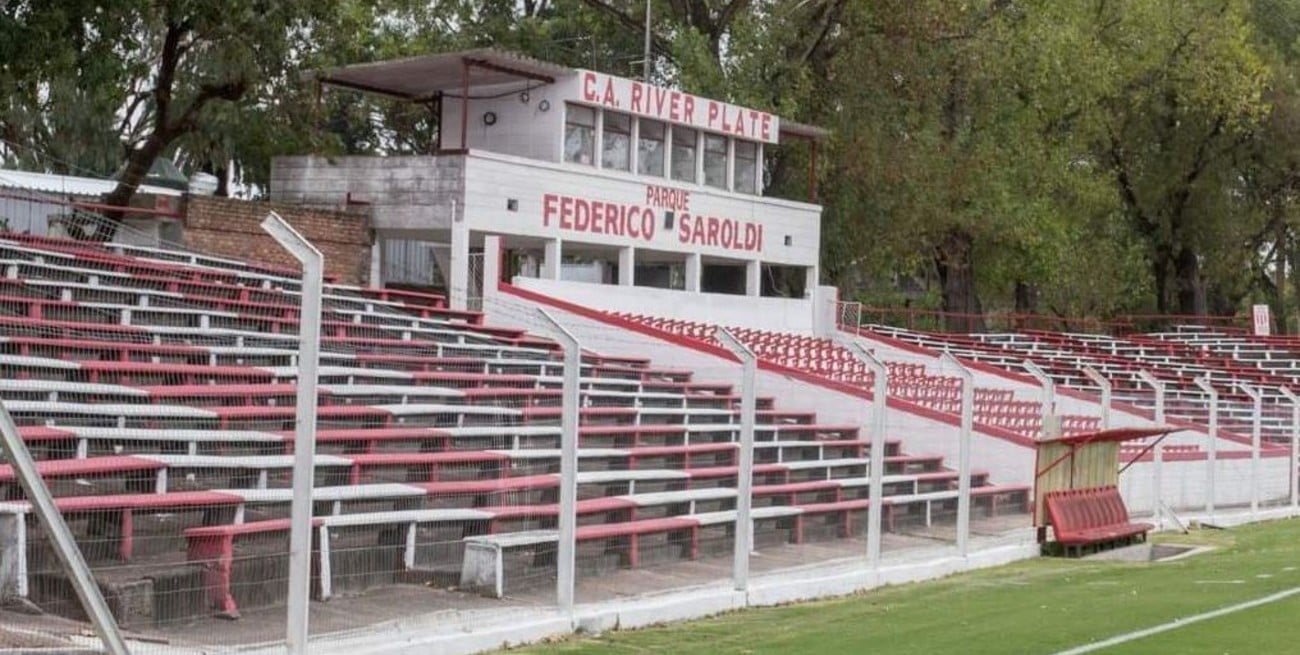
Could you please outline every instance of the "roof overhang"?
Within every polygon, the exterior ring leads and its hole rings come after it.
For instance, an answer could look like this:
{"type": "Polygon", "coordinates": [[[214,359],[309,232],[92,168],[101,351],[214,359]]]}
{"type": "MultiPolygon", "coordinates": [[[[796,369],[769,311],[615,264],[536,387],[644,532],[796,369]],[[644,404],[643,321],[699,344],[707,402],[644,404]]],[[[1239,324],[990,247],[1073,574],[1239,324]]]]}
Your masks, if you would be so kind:
{"type": "Polygon", "coordinates": [[[830,131],[820,127],[796,122],[785,119],[781,119],[779,130],[783,142],[787,136],[788,137],[806,140],[821,141],[829,137],[830,131]]]}
{"type": "Polygon", "coordinates": [[[459,52],[427,55],[346,66],[312,72],[309,77],[320,84],[417,102],[427,101],[443,93],[461,91],[467,84],[470,88],[496,86],[513,83],[549,84],[560,78],[576,74],[570,68],[491,48],[484,48],[459,52]]]}
{"type": "Polygon", "coordinates": [[[1083,433],[1077,433],[1063,436],[1051,437],[1046,437],[1039,440],[1040,443],[1055,443],[1071,445],[1080,445],[1090,443],[1098,443],[1131,441],[1169,434],[1181,429],[1167,426],[1153,426],[1151,427],[1126,427],[1083,433]]]}

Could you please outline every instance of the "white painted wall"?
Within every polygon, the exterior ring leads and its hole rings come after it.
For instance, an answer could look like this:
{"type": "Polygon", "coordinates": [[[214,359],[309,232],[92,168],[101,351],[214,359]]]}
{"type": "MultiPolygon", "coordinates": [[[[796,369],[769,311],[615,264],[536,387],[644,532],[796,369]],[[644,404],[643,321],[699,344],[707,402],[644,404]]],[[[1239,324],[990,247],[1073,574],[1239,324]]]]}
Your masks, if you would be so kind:
{"type": "Polygon", "coordinates": [[[701,293],[645,287],[633,287],[519,277],[512,280],[515,286],[581,305],[613,312],[624,312],[677,319],[698,321],[725,326],[778,330],[809,335],[813,328],[813,302],[809,299],[795,299],[741,296],[725,294],[701,293]]]}
{"type": "MultiPolygon", "coordinates": [[[[1208,489],[1208,466],[1206,460],[1162,462],[1161,492],[1164,505],[1176,511],[1204,511],[1208,489]]],[[[1247,458],[1216,459],[1215,501],[1217,509],[1224,510],[1230,507],[1235,510],[1249,504],[1251,496],[1251,460],[1247,458]]],[[[1149,513],[1153,511],[1154,475],[1154,462],[1141,460],[1133,465],[1119,477],[1121,491],[1130,512],[1149,513]]],[[[1289,501],[1289,488],[1288,457],[1264,457],[1260,464],[1259,492],[1263,505],[1274,505],[1289,501]]]]}
{"type": "Polygon", "coordinates": [[[761,224],[764,230],[762,251],[754,252],[681,243],[678,231],[683,212],[675,211],[673,228],[664,229],[665,211],[647,202],[648,187],[657,185],[655,179],[578,165],[549,163],[477,150],[467,157],[464,175],[465,220],[473,231],[548,238],[614,247],[631,246],[685,254],[690,253],[797,266],[818,266],[821,206],[729,192],[692,184],[662,182],[665,187],[690,192],[689,214],[761,224]],[[655,232],[651,238],[561,229],[557,219],[543,225],[543,203],[546,193],[594,201],[651,208],[654,215],[655,232]],[[508,200],[518,201],[516,210],[508,209],[508,200]],[[792,245],[784,245],[788,236],[792,245]]]}
{"type": "MultiPolygon", "coordinates": [[[[560,79],[553,85],[524,86],[520,83],[501,86],[471,88],[467,134],[470,149],[490,151],[550,162],[560,162],[562,150],[565,100],[577,96],[577,77],[560,79]],[[487,126],[483,117],[488,111],[497,115],[495,124],[487,126]],[[523,103],[519,94],[527,88],[528,101],[523,103]],[[497,99],[482,97],[500,95],[497,99]]],[[[462,103],[459,98],[445,97],[441,124],[444,128],[441,145],[445,149],[460,149],[462,103]]]]}

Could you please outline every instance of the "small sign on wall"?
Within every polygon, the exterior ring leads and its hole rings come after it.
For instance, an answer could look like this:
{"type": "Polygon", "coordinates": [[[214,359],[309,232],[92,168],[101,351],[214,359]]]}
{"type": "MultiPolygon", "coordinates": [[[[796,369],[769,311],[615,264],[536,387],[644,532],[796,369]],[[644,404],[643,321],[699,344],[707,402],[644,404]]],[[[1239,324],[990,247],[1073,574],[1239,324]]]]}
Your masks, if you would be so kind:
{"type": "Polygon", "coordinates": [[[1269,336],[1271,333],[1271,317],[1269,304],[1257,304],[1253,306],[1253,333],[1257,336],[1269,336]]]}

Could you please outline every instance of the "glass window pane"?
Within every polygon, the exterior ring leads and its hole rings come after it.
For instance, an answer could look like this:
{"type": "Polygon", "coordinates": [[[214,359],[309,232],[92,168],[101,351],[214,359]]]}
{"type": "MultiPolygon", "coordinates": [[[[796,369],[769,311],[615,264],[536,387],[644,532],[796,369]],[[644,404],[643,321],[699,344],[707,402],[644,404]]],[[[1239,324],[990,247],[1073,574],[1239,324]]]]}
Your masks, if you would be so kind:
{"type": "Polygon", "coordinates": [[[566,105],[566,121],[564,147],[564,157],[566,162],[590,165],[594,163],[594,137],[595,113],[592,108],[573,105],[566,105]]]}
{"type": "Polygon", "coordinates": [[[752,142],[736,140],[734,148],[734,187],[735,192],[753,194],[757,192],[756,183],[757,161],[757,145],[752,142]]]}
{"type": "Polygon", "coordinates": [[[602,167],[612,169],[624,171],[629,170],[630,161],[631,131],[631,117],[625,114],[606,112],[604,117],[602,153],[602,167]]]}
{"type": "Polygon", "coordinates": [[[672,127],[672,156],[671,161],[672,179],[687,182],[696,182],[697,154],[697,132],[692,129],[680,127],[672,127]]]}
{"type": "Polygon", "coordinates": [[[727,138],[706,133],[705,138],[704,169],[704,183],[710,186],[727,189],[727,138]]]}
{"type": "Polygon", "coordinates": [[[638,172],[643,175],[650,175],[660,177],[664,176],[664,168],[665,152],[664,148],[665,136],[665,127],[663,123],[642,119],[639,126],[638,155],[638,172]]]}

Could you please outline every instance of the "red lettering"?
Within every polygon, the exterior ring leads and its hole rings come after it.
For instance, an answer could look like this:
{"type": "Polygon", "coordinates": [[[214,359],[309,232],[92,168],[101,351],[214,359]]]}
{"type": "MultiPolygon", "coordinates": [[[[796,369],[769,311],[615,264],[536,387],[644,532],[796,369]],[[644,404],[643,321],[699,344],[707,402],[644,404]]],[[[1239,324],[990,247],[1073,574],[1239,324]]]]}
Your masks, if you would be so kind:
{"type": "Polygon", "coordinates": [[[573,229],[572,224],[572,220],[574,209],[574,198],[566,196],[561,199],[560,219],[559,226],[563,229],[573,229]]]}
{"type": "Polygon", "coordinates": [[[605,203],[599,202],[593,202],[591,205],[591,219],[590,230],[594,233],[602,233],[604,218],[605,203]]]}
{"type": "Polygon", "coordinates": [[[584,74],[583,83],[583,98],[585,102],[594,103],[598,100],[595,88],[598,76],[594,73],[588,72],[584,74]]]}
{"type": "Polygon", "coordinates": [[[708,227],[707,245],[714,247],[718,246],[719,226],[718,220],[714,217],[707,217],[708,227]]]}
{"type": "Polygon", "coordinates": [[[683,121],[689,123],[694,123],[695,97],[686,93],[683,100],[683,121]]]}
{"type": "Polygon", "coordinates": [[[680,243],[687,244],[690,242],[691,235],[688,225],[687,216],[683,215],[682,220],[678,220],[678,238],[680,243]]]}
{"type": "Polygon", "coordinates": [[[631,88],[630,110],[635,113],[642,113],[642,106],[643,84],[634,81],[631,88]]]}
{"type": "Polygon", "coordinates": [[[765,141],[771,141],[771,130],[772,116],[769,114],[762,114],[761,138],[765,141]]]}
{"type": "Polygon", "coordinates": [[[710,101],[707,112],[707,122],[709,127],[717,129],[715,127],[718,121],[719,113],[719,103],[715,101],[710,101]]]}
{"type": "Polygon", "coordinates": [[[680,116],[681,96],[680,92],[674,91],[670,92],[669,115],[670,119],[674,121],[681,121],[680,116]]]}
{"type": "Polygon", "coordinates": [[[543,199],[543,226],[549,226],[552,218],[556,212],[557,208],[558,197],[554,194],[544,194],[543,199]]]}
{"type": "Polygon", "coordinates": [[[728,132],[731,130],[731,126],[728,122],[728,112],[725,107],[722,113],[721,128],[722,132],[728,132]]]}
{"type": "Polygon", "coordinates": [[[656,223],[654,211],[648,209],[643,209],[641,217],[641,231],[646,241],[652,240],[654,236],[656,223]]]}
{"type": "Polygon", "coordinates": [[[738,113],[737,118],[734,124],[732,132],[734,135],[742,137],[747,136],[744,121],[744,117],[738,113]]]}
{"type": "MultiPolygon", "coordinates": [[[[703,220],[696,218],[693,222],[693,228],[691,238],[692,245],[704,245],[705,241],[705,226],[703,220]]],[[[688,215],[684,218],[690,218],[688,215]]]]}
{"type": "Polygon", "coordinates": [[[622,236],[623,234],[622,226],[623,214],[622,207],[613,203],[606,203],[604,212],[605,220],[604,233],[622,236]]]}
{"type": "Polygon", "coordinates": [[[583,199],[575,199],[575,209],[573,225],[573,229],[577,231],[586,231],[590,228],[591,216],[589,202],[583,199]]]}
{"type": "Polygon", "coordinates": [[[639,238],[642,236],[639,231],[639,225],[633,221],[633,216],[638,210],[634,207],[629,207],[624,217],[624,222],[626,225],[628,236],[632,238],[639,238]]]}
{"type": "Polygon", "coordinates": [[[608,79],[606,85],[602,101],[606,106],[617,107],[614,91],[614,84],[612,79],[608,79]]]}

